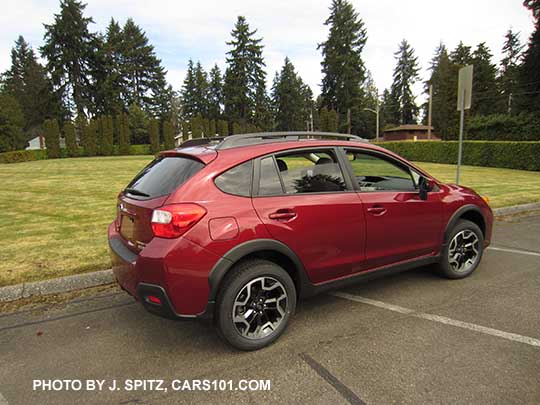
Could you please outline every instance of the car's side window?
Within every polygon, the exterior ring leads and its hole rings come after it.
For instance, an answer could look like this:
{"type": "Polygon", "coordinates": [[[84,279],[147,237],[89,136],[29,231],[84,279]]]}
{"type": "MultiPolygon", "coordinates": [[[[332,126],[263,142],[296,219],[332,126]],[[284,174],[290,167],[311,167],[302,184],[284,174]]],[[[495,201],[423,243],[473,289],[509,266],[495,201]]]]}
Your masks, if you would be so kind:
{"type": "Polygon", "coordinates": [[[352,150],[346,150],[347,157],[353,169],[355,177],[361,191],[365,192],[376,191],[416,191],[416,183],[413,176],[413,172],[409,168],[394,161],[390,158],[387,158],[373,154],[352,150]]]}
{"type": "Polygon", "coordinates": [[[301,151],[276,155],[276,161],[279,172],[286,194],[310,193],[331,192],[340,192],[346,190],[346,184],[336,156],[333,151],[321,150],[323,151],[315,150],[311,151],[301,151]]]}
{"type": "Polygon", "coordinates": [[[219,175],[214,181],[216,186],[222,191],[229,194],[247,197],[251,196],[251,183],[253,168],[253,161],[252,160],[236,166],[219,175]]]}

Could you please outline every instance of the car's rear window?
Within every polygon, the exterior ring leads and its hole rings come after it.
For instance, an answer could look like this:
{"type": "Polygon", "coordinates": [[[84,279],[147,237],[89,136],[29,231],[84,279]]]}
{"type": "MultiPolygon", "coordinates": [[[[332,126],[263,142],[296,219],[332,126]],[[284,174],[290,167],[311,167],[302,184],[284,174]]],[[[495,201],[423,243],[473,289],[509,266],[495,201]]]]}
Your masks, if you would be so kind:
{"type": "Polygon", "coordinates": [[[143,169],[129,184],[126,188],[125,192],[136,198],[140,198],[144,199],[160,197],[171,193],[204,167],[204,163],[197,160],[185,157],[178,157],[161,157],[156,159],[143,169]]]}

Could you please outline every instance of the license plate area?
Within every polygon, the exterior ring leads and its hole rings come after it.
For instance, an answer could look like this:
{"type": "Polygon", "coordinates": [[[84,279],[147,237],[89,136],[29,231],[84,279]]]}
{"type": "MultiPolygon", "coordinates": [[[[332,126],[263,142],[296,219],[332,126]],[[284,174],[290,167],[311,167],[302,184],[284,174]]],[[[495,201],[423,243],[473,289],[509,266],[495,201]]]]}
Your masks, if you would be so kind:
{"type": "Polygon", "coordinates": [[[135,229],[134,223],[135,219],[132,217],[128,215],[122,214],[121,217],[121,221],[120,232],[121,236],[125,239],[129,241],[133,241],[134,239],[134,227],[135,229]]]}

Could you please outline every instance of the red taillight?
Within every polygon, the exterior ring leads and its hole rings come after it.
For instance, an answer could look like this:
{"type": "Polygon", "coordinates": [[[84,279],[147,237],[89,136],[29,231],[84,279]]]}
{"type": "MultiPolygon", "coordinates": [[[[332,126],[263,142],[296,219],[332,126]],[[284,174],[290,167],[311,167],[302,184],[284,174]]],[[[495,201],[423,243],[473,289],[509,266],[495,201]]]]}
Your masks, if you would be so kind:
{"type": "Polygon", "coordinates": [[[155,236],[166,238],[177,238],[183,234],[205,216],[206,210],[197,204],[189,203],[181,204],[168,205],[160,208],[153,211],[152,220],[152,229],[155,236]]]}

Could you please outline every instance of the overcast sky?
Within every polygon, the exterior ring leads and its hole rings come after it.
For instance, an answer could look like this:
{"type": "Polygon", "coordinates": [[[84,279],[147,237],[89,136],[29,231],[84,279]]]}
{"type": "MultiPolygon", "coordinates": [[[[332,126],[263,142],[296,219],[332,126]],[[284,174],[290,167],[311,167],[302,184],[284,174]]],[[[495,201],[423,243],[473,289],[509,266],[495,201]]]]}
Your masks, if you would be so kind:
{"type": "MultiPolygon", "coordinates": [[[[95,22],[91,27],[92,31],[104,30],[111,17],[123,23],[127,17],[132,17],[145,31],[168,72],[168,80],[176,90],[181,87],[188,59],[200,60],[208,71],[215,62],[223,69],[231,29],[238,15],[244,15],[252,28],[256,28],[263,41],[269,82],[281,66],[285,56],[289,56],[302,77],[312,88],[315,94],[319,93],[321,77],[320,68],[321,55],[316,46],[327,37],[327,27],[322,24],[329,14],[330,0],[216,0],[89,0],[85,15],[92,16],[95,22]]],[[[504,33],[510,28],[520,32],[522,41],[526,42],[533,28],[532,17],[522,5],[522,0],[406,0],[351,0],[365,24],[369,38],[363,56],[367,67],[372,73],[380,92],[390,86],[395,63],[394,54],[400,41],[405,37],[414,47],[422,69],[422,81],[427,77],[426,70],[437,44],[441,41],[452,50],[461,39],[465,44],[473,46],[485,41],[494,53],[494,61],[499,62],[504,33]]],[[[4,0],[0,19],[0,72],[10,67],[10,50],[16,37],[21,33],[36,50],[41,45],[44,32],[43,23],[51,23],[60,6],[58,0],[4,0]]],[[[418,96],[422,90],[422,84],[414,87],[418,96]]]]}

